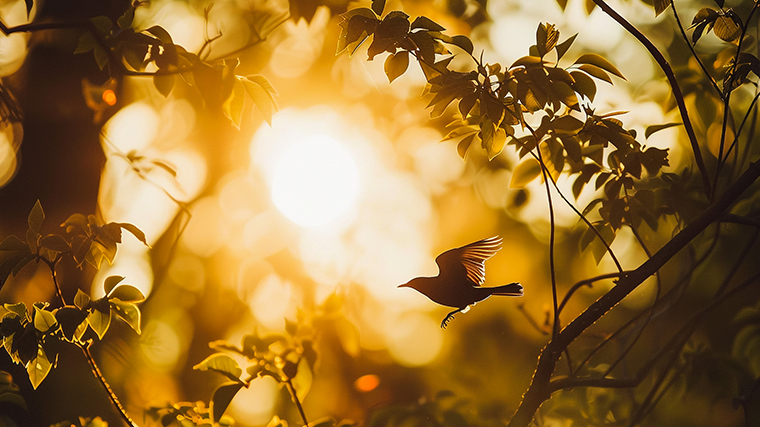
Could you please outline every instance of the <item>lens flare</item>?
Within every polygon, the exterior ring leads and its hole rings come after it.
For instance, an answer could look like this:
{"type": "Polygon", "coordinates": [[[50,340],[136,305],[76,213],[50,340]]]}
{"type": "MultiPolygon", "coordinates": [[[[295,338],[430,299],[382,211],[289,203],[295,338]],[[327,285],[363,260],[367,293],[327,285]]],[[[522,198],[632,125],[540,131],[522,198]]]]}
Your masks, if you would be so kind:
{"type": "Polygon", "coordinates": [[[306,139],[295,142],[284,155],[276,169],[272,185],[272,198],[275,205],[288,219],[304,227],[319,227],[333,222],[349,211],[356,200],[359,188],[359,173],[355,162],[349,151],[334,139],[324,135],[316,135],[306,139]]]}

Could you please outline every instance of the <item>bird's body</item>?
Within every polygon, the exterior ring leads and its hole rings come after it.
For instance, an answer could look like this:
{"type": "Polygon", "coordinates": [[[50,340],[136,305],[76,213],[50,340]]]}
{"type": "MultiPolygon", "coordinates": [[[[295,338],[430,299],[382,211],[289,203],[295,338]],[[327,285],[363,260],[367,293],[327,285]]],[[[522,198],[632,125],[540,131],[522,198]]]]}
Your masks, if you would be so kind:
{"type": "Polygon", "coordinates": [[[480,240],[467,245],[444,252],[435,259],[439,269],[439,274],[434,277],[421,277],[413,279],[407,283],[399,286],[413,288],[425,295],[436,303],[458,309],[446,315],[440,326],[444,328],[457,312],[466,312],[470,306],[484,300],[493,295],[523,296],[523,288],[518,282],[495,287],[480,287],[485,281],[485,261],[501,249],[502,239],[497,236],[491,238],[480,240]]]}

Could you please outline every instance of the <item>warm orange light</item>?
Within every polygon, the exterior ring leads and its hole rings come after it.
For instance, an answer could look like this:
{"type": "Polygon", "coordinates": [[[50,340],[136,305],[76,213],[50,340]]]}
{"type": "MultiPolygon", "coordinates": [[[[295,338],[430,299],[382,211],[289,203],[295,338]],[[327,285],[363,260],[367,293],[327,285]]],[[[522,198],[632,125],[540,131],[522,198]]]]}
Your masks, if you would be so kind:
{"type": "Polygon", "coordinates": [[[359,378],[354,382],[354,386],[358,391],[363,392],[368,392],[373,390],[379,386],[380,380],[378,376],[373,374],[368,374],[370,375],[365,375],[359,378]]]}
{"type": "Polygon", "coordinates": [[[116,96],[113,90],[109,89],[108,89],[103,92],[102,96],[102,100],[107,104],[111,106],[115,105],[116,101],[117,101],[116,96]]]}

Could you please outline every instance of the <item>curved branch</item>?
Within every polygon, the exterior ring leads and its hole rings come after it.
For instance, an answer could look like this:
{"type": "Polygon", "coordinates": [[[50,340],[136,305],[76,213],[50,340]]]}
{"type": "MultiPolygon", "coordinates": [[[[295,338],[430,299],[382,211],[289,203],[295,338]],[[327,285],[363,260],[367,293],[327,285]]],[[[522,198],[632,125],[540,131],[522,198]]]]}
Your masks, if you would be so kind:
{"type": "Polygon", "coordinates": [[[679,85],[676,77],[670,65],[663,55],[655,45],[635,27],[613,9],[603,0],[593,0],[596,5],[600,8],[638,40],[645,47],[652,57],[658,64],[662,70],[671,86],[678,108],[694,154],[694,158],[701,175],[706,195],[709,197],[712,193],[708,172],[702,157],[698,141],[685,104],[684,97],[679,85]]]}
{"type": "Polygon", "coordinates": [[[509,425],[512,427],[528,425],[541,404],[551,396],[549,385],[559,357],[567,346],[641,284],[645,280],[661,268],[709,226],[720,218],[724,211],[736,201],[760,176],[760,161],[750,164],[747,170],[717,199],[700,215],[683,229],[649,259],[632,272],[620,280],[617,285],[599,299],[563,329],[557,337],[551,340],[541,352],[531,383],[509,425]]]}
{"type": "Polygon", "coordinates": [[[584,286],[592,287],[592,283],[602,280],[612,278],[618,278],[623,277],[631,271],[621,271],[623,272],[609,273],[600,275],[580,281],[574,284],[568,291],[558,308],[558,312],[561,312],[573,294],[579,289],[584,286]]]}

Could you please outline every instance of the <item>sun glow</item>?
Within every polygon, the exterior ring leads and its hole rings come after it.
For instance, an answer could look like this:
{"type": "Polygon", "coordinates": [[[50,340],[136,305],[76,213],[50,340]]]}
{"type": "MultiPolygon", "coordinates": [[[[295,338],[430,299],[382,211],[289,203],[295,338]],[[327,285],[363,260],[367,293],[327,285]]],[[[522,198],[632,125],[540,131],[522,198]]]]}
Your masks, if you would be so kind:
{"type": "Polygon", "coordinates": [[[319,227],[335,221],[349,210],[357,198],[359,187],[359,174],[355,161],[346,148],[332,138],[324,135],[314,135],[293,144],[281,158],[276,168],[272,184],[272,199],[277,208],[288,218],[294,222],[305,227],[319,227]]]}

